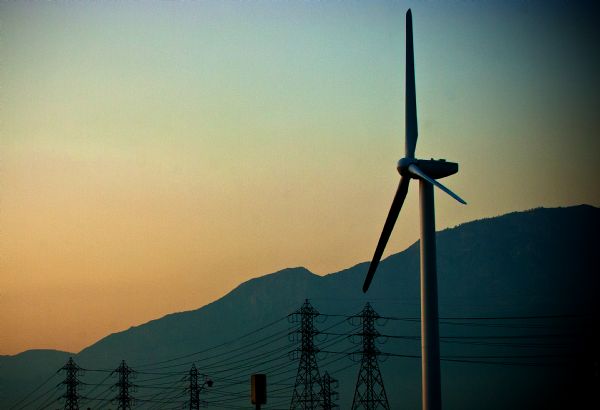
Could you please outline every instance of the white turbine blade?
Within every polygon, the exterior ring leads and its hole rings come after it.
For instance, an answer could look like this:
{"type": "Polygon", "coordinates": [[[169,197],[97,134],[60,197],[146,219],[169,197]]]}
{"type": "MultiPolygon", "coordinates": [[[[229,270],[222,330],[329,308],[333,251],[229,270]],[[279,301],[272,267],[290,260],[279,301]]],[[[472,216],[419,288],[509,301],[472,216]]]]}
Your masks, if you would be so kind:
{"type": "Polygon", "coordinates": [[[466,202],[456,194],[442,184],[426,175],[416,164],[412,164],[408,166],[408,171],[412,174],[428,182],[442,190],[455,199],[459,202],[466,205],[466,202]]]}
{"type": "Polygon", "coordinates": [[[368,290],[384,251],[402,207],[408,192],[410,178],[407,176],[401,178],[399,185],[386,220],[372,260],[369,266],[368,271],[363,286],[363,293],[368,290]]]}
{"type": "Polygon", "coordinates": [[[413,34],[412,15],[410,8],[406,15],[406,63],[405,86],[405,156],[409,158],[414,158],[418,134],[415,81],[414,60],[413,34]]]}

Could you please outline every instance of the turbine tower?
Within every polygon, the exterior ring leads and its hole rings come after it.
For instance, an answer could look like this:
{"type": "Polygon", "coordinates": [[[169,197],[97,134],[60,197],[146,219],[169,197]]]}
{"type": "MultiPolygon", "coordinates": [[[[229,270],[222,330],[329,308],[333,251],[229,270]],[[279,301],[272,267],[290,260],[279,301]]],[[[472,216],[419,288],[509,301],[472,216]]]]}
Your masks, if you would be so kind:
{"type": "Polygon", "coordinates": [[[417,120],[412,23],[412,16],[410,8],[406,15],[406,68],[405,101],[405,157],[398,161],[397,169],[401,176],[400,182],[367,273],[363,287],[363,292],[367,291],[372,280],[407,194],[410,179],[419,179],[421,236],[420,247],[421,324],[422,384],[422,410],[441,410],[441,392],[437,284],[434,196],[434,185],[461,203],[466,204],[464,200],[436,180],[458,172],[458,164],[444,160],[424,160],[414,158],[418,133],[417,120]]]}

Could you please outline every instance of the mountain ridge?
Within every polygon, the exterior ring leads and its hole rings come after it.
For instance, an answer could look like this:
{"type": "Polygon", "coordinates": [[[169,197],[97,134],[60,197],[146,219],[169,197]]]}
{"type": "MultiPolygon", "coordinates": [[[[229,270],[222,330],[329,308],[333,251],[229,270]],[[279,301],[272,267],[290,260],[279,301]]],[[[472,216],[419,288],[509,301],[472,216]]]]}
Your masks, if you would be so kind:
{"type": "MultiPolygon", "coordinates": [[[[599,227],[600,209],[589,205],[558,208],[539,208],[471,221],[437,232],[440,298],[440,316],[500,314],[531,312],[578,312],[598,305],[594,300],[598,290],[598,274],[588,269],[597,250],[596,233],[599,227]]],[[[344,314],[358,312],[366,301],[375,301],[376,309],[383,315],[419,316],[418,245],[418,240],[409,247],[384,259],[370,291],[366,296],[360,290],[368,261],[323,276],[317,275],[302,267],[288,268],[245,281],[220,298],[197,309],[172,313],[126,330],[108,335],[77,353],[75,359],[86,367],[103,367],[124,358],[133,364],[166,359],[179,353],[198,351],[227,341],[267,323],[283,319],[298,308],[304,299],[309,298],[315,307],[325,313],[344,314]]],[[[451,380],[449,397],[453,397],[449,408],[479,408],[487,395],[476,393],[469,403],[451,394],[462,389],[451,380]]],[[[408,363],[403,370],[392,367],[392,380],[412,379],[419,370],[418,363],[408,363]]],[[[393,397],[413,409],[418,403],[418,386],[411,382],[404,398],[393,397]]],[[[419,331],[411,327],[394,327],[398,333],[419,331]]],[[[496,369],[494,374],[488,374],[483,380],[499,380],[496,369]]],[[[506,385],[519,378],[512,375],[501,381],[506,385]]],[[[0,405],[7,402],[6,392],[0,392],[0,405]]],[[[476,387],[480,381],[470,377],[467,382],[476,387]]],[[[457,380],[465,380],[469,375],[459,375],[457,380]]],[[[4,366],[0,363],[0,375],[5,374],[4,366]]]]}
{"type": "MultiPolygon", "coordinates": [[[[164,315],[140,324],[132,326],[127,329],[110,333],[91,344],[85,347],[78,352],[69,354],[80,354],[97,343],[109,337],[140,328],[158,321],[182,314],[187,314],[192,312],[196,312],[234,294],[238,291],[247,287],[266,281],[270,282],[282,276],[298,273],[308,273],[311,279],[322,278],[328,278],[354,271],[363,267],[368,267],[368,262],[361,262],[344,269],[323,275],[318,275],[312,272],[307,267],[301,266],[284,268],[274,272],[261,275],[247,280],[239,284],[221,297],[197,308],[193,309],[169,313],[164,315]]],[[[515,211],[496,216],[486,217],[462,223],[436,232],[436,237],[440,238],[440,236],[460,228],[469,227],[475,224],[482,223],[500,218],[518,218],[521,216],[541,211],[543,212],[570,209],[599,210],[600,208],[587,204],[579,204],[579,205],[560,207],[537,207],[528,209],[521,211],[515,211]]],[[[415,240],[411,245],[400,251],[392,254],[387,257],[382,259],[382,261],[394,258],[401,254],[419,246],[419,240],[415,240]]],[[[63,350],[48,348],[37,348],[23,351],[13,355],[0,355],[0,357],[14,357],[30,351],[61,351],[63,350]]]]}
{"type": "MultiPolygon", "coordinates": [[[[308,268],[301,266],[284,268],[274,272],[261,275],[247,280],[241,283],[219,298],[195,309],[173,312],[137,325],[132,326],[125,330],[113,332],[107,335],[88,346],[80,350],[77,354],[81,353],[90,347],[108,337],[135,329],[172,316],[194,312],[209,306],[216,302],[233,294],[237,291],[251,285],[264,281],[271,281],[281,276],[285,276],[296,273],[309,273],[311,278],[326,278],[356,270],[358,268],[367,267],[369,262],[361,262],[344,269],[323,275],[318,275],[312,272],[308,268]]],[[[436,238],[448,231],[453,231],[459,228],[500,218],[507,218],[518,217],[541,211],[549,211],[569,209],[583,209],[596,210],[600,209],[588,204],[577,205],[564,207],[537,207],[528,209],[521,211],[515,211],[496,216],[486,217],[462,223],[436,232],[436,238]]],[[[406,248],[390,255],[382,260],[394,257],[414,247],[419,247],[419,240],[417,240],[406,248]]],[[[57,350],[40,348],[31,350],[57,350]]],[[[15,355],[5,355],[8,356],[17,356],[15,355]]],[[[28,351],[18,353],[17,355],[28,351]]]]}

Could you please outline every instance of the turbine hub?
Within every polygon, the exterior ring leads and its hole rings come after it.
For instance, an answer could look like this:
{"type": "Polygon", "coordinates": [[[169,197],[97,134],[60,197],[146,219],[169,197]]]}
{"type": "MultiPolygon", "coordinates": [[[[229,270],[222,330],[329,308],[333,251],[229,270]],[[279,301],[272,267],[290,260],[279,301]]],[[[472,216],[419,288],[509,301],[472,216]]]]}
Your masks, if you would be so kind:
{"type": "Polygon", "coordinates": [[[397,170],[401,176],[411,177],[410,172],[409,174],[408,168],[411,164],[415,163],[418,161],[414,158],[405,157],[401,159],[400,159],[397,164],[397,170]]]}

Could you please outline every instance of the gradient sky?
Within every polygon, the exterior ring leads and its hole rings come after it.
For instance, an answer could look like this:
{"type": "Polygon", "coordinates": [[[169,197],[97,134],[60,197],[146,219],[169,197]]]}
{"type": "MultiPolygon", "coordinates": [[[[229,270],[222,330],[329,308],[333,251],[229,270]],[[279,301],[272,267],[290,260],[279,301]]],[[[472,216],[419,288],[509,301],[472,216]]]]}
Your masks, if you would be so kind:
{"type": "MultiPolygon", "coordinates": [[[[0,354],[13,354],[33,347],[77,351],[106,335],[172,312],[193,309],[220,297],[242,281],[286,267],[302,265],[321,275],[370,260],[399,178],[394,167],[404,151],[404,12],[413,8],[419,129],[418,156],[447,158],[461,163],[459,174],[443,181],[470,203],[464,207],[437,191],[437,229],[479,218],[541,206],[600,205],[598,170],[600,120],[597,9],[583,3],[575,7],[567,2],[411,2],[391,1],[337,2],[1,2],[0,15],[0,354]]],[[[417,184],[413,184],[386,254],[399,252],[418,239],[417,184]]]]}

